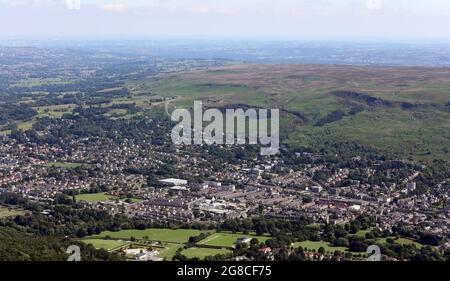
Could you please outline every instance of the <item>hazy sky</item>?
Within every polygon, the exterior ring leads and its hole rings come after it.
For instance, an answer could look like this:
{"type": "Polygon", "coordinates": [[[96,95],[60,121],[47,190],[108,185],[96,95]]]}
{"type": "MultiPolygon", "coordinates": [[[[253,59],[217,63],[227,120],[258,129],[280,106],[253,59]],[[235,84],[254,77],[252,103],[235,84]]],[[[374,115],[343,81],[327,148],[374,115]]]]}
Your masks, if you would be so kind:
{"type": "Polygon", "coordinates": [[[255,37],[278,37],[296,39],[319,38],[355,38],[359,37],[396,38],[425,38],[450,39],[450,0],[444,0],[0,0],[0,36],[34,36],[83,37],[160,36],[174,37],[179,36],[255,37]]]}

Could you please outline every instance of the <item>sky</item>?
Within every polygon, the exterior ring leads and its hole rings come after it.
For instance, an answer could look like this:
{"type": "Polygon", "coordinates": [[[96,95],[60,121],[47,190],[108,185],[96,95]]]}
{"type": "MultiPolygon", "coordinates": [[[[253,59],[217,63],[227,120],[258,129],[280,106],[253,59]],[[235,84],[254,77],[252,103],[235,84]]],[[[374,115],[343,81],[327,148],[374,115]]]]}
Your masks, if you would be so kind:
{"type": "Polygon", "coordinates": [[[450,1],[446,0],[0,0],[0,37],[15,37],[24,38],[31,37],[92,38],[109,37],[120,38],[125,36],[132,37],[196,37],[255,38],[316,39],[358,38],[421,39],[450,39],[450,1]]]}

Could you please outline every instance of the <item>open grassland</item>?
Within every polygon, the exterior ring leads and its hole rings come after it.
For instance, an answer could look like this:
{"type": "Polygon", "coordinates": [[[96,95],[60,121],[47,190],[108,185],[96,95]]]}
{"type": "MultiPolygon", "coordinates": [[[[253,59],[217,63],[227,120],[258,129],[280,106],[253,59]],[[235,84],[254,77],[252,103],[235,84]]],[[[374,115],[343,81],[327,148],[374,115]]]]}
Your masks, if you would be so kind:
{"type": "Polygon", "coordinates": [[[223,255],[230,254],[231,252],[230,250],[222,249],[199,248],[198,248],[189,248],[187,249],[182,251],[181,253],[187,257],[190,258],[196,258],[203,259],[208,256],[223,255]]]}
{"type": "Polygon", "coordinates": [[[178,97],[171,103],[171,107],[180,107],[191,108],[194,100],[203,100],[205,106],[223,107],[244,104],[255,107],[274,108],[281,108],[281,126],[283,141],[292,145],[311,147],[319,147],[325,139],[340,141],[355,141],[369,147],[396,154],[400,157],[428,161],[436,159],[450,160],[450,109],[447,105],[450,101],[450,68],[416,68],[370,67],[312,65],[257,65],[245,64],[201,71],[193,71],[137,83],[133,87],[134,91],[149,92],[160,97],[178,97]],[[318,126],[317,122],[337,110],[342,110],[345,114],[343,118],[318,126]],[[357,92],[363,95],[363,99],[350,96],[337,96],[334,91],[357,92]],[[293,117],[291,113],[303,115],[303,121],[293,117]],[[355,108],[362,109],[354,114],[348,114],[355,108]],[[370,98],[377,98],[376,104],[370,104],[370,98]]]}
{"type": "Polygon", "coordinates": [[[121,240],[115,240],[97,239],[84,239],[80,241],[84,242],[86,244],[90,244],[96,248],[97,249],[105,249],[109,251],[120,247],[129,244],[129,242],[121,240]]]}
{"type": "Polygon", "coordinates": [[[115,239],[129,240],[133,237],[140,240],[157,241],[176,243],[188,243],[189,237],[198,235],[202,232],[200,230],[184,229],[147,229],[145,230],[122,230],[117,232],[105,231],[97,235],[90,237],[91,238],[102,238],[109,237],[115,239]]]}
{"type": "Polygon", "coordinates": [[[264,242],[269,239],[271,238],[267,236],[247,235],[240,233],[234,233],[236,234],[225,232],[219,232],[221,233],[216,233],[211,235],[198,243],[200,245],[216,246],[221,247],[232,247],[236,244],[237,240],[238,239],[243,237],[248,238],[254,238],[258,239],[259,242],[264,242]]]}
{"type": "MultiPolygon", "coordinates": [[[[394,240],[394,243],[402,245],[415,245],[417,249],[418,248],[422,248],[423,246],[421,243],[414,241],[413,240],[401,237],[400,238],[390,237],[390,238],[394,240]]],[[[378,243],[383,244],[387,244],[387,238],[380,238],[375,241],[378,243]]]]}

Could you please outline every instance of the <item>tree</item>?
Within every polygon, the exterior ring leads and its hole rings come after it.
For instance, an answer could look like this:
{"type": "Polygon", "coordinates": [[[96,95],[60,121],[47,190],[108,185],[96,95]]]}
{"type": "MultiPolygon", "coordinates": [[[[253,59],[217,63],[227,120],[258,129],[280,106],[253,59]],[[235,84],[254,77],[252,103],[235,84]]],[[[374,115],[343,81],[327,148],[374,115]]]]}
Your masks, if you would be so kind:
{"type": "Polygon", "coordinates": [[[326,252],[324,247],[320,247],[318,250],[318,253],[322,254],[326,254],[324,253],[326,252]]]}

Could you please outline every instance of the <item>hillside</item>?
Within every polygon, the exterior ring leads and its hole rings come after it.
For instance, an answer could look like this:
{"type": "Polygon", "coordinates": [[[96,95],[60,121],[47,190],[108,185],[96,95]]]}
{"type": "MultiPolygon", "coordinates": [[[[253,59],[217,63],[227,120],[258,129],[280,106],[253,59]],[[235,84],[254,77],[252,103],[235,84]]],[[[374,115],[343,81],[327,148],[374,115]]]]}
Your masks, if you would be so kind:
{"type": "Polygon", "coordinates": [[[307,65],[263,65],[243,64],[165,76],[138,82],[132,85],[133,91],[149,91],[154,95],[170,97],[178,96],[175,103],[179,106],[191,106],[194,99],[202,99],[207,105],[220,107],[241,104],[259,107],[282,109],[282,129],[284,133],[283,142],[294,145],[319,148],[326,141],[352,141],[406,158],[429,161],[436,159],[450,160],[450,109],[448,105],[450,101],[450,68],[432,68],[410,67],[411,68],[307,65]]]}

